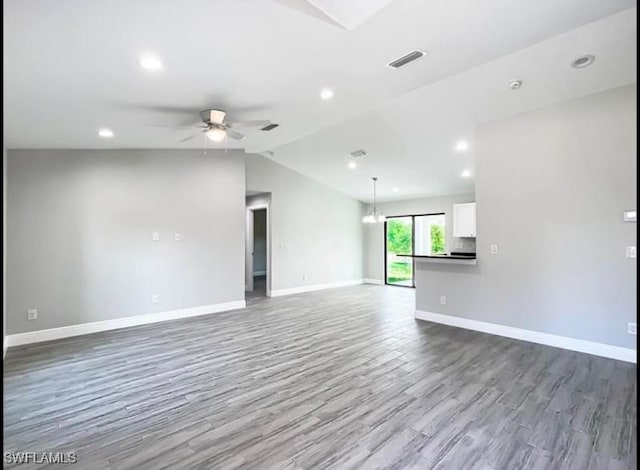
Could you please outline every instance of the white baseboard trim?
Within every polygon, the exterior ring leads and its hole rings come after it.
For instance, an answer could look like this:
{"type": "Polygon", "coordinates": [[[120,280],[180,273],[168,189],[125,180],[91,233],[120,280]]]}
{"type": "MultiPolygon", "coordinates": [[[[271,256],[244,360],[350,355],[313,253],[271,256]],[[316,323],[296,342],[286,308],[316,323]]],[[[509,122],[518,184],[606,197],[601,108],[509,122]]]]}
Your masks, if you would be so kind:
{"type": "Polygon", "coordinates": [[[245,308],[246,304],[244,300],[217,304],[139,315],[115,319],[61,327],[9,335],[5,339],[6,343],[5,348],[22,345],[54,340],[68,337],[77,336],[147,324],[204,315],[245,308]]]}
{"type": "Polygon", "coordinates": [[[330,283],[303,286],[292,288],[283,289],[271,290],[270,295],[272,297],[277,297],[308,292],[322,290],[326,289],[344,287],[351,286],[363,284],[363,279],[358,279],[356,280],[342,281],[330,283]]]}
{"type": "Polygon", "coordinates": [[[637,363],[637,351],[633,349],[551,334],[469,319],[424,311],[416,310],[414,318],[418,319],[453,326],[526,341],[565,349],[619,360],[632,363],[637,363]]]}
{"type": "Polygon", "coordinates": [[[363,283],[366,284],[380,285],[384,285],[384,284],[383,280],[375,279],[371,279],[365,278],[364,280],[363,278],[363,283]]]}

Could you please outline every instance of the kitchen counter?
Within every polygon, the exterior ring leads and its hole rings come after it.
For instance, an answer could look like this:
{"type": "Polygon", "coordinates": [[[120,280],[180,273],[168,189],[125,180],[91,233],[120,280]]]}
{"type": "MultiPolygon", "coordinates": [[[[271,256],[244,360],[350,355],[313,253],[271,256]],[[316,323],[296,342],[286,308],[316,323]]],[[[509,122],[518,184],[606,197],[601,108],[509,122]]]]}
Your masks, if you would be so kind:
{"type": "Polygon", "coordinates": [[[442,263],[451,264],[457,264],[476,265],[477,261],[475,253],[469,254],[455,254],[433,255],[395,255],[397,256],[408,257],[413,258],[419,262],[442,263]]]}

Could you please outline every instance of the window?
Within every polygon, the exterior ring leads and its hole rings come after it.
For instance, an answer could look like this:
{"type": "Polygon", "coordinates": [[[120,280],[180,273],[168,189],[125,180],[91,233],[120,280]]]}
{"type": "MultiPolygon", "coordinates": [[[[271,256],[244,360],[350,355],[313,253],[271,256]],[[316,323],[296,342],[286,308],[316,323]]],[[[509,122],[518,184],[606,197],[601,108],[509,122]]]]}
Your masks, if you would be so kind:
{"type": "Polygon", "coordinates": [[[415,266],[414,259],[403,255],[433,255],[446,254],[445,213],[414,215],[387,217],[385,224],[385,284],[415,287],[414,276],[414,270],[415,266]]]}
{"type": "Polygon", "coordinates": [[[429,215],[414,216],[415,249],[414,252],[415,255],[437,255],[446,253],[445,218],[445,214],[435,214],[429,215]]]}

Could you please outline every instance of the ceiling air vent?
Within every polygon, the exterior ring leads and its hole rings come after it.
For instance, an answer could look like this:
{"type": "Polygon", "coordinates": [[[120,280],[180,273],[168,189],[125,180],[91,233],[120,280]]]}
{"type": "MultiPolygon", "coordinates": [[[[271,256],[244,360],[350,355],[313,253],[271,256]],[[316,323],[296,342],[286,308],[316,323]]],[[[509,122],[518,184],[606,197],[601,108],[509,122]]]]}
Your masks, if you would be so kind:
{"type": "Polygon", "coordinates": [[[362,149],[360,149],[352,152],[349,154],[353,157],[360,157],[366,155],[366,151],[362,149]]]}
{"type": "Polygon", "coordinates": [[[419,50],[413,50],[407,54],[387,64],[389,67],[397,69],[426,55],[426,52],[419,50]]]}
{"type": "Polygon", "coordinates": [[[261,129],[263,131],[270,131],[279,126],[279,124],[275,124],[273,123],[266,126],[261,129]]]}

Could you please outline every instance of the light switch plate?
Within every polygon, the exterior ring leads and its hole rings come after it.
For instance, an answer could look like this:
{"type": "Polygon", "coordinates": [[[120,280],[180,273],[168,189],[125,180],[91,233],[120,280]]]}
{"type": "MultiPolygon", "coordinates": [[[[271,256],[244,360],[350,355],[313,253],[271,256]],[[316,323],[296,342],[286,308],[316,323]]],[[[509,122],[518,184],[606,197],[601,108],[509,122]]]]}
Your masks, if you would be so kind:
{"type": "Polygon", "coordinates": [[[446,296],[441,296],[440,299],[440,303],[443,305],[447,304],[446,303],[446,296]]]}
{"type": "Polygon", "coordinates": [[[181,240],[181,234],[179,233],[175,233],[174,238],[176,242],[182,241],[181,240]]]}
{"type": "Polygon", "coordinates": [[[637,213],[636,210],[628,210],[623,212],[623,221],[626,222],[636,222],[637,217],[637,213]]]}
{"type": "Polygon", "coordinates": [[[627,246],[626,249],[626,257],[629,258],[636,258],[636,246],[627,246]]]}
{"type": "Polygon", "coordinates": [[[29,309],[27,312],[27,320],[29,321],[33,321],[38,319],[38,313],[37,309],[29,309]]]}
{"type": "Polygon", "coordinates": [[[157,232],[153,232],[152,235],[152,241],[159,241],[160,237],[159,238],[159,233],[157,232]]]}
{"type": "Polygon", "coordinates": [[[496,255],[494,254],[498,254],[498,245],[494,244],[490,246],[490,253],[496,255]]]}
{"type": "Polygon", "coordinates": [[[634,322],[629,322],[628,325],[628,333],[631,335],[637,335],[637,324],[634,322]]]}

